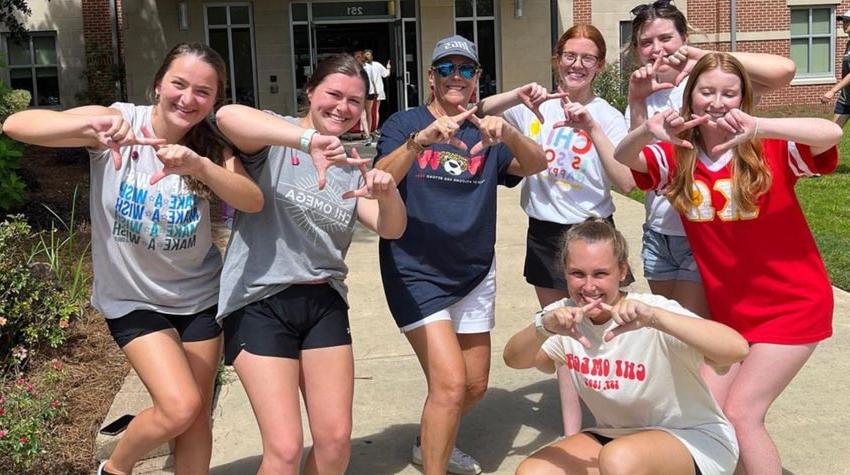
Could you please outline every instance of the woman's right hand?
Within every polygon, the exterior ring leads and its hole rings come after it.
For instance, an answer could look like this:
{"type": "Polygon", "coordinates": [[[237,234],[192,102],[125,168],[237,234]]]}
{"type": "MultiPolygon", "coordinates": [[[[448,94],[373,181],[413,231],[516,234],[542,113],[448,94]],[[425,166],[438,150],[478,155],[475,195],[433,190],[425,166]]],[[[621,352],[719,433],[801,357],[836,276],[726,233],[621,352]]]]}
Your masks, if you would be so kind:
{"type": "Polygon", "coordinates": [[[369,159],[360,159],[359,156],[354,158],[348,157],[339,138],[335,136],[316,133],[311,137],[309,147],[309,153],[312,159],[318,175],[318,186],[320,190],[323,189],[326,183],[326,170],[332,166],[348,165],[356,167],[369,163],[369,159]]]}
{"type": "Polygon", "coordinates": [[[466,144],[454,136],[459,130],[462,123],[476,113],[477,107],[472,108],[453,116],[444,115],[437,118],[424,129],[418,132],[415,139],[418,144],[424,147],[434,144],[441,143],[452,145],[463,150],[469,149],[466,144]]]}
{"type": "Polygon", "coordinates": [[[705,123],[709,121],[709,115],[695,117],[694,119],[687,121],[682,117],[673,109],[666,109],[648,119],[643,125],[649,133],[653,135],[656,140],[670,143],[676,146],[680,146],[693,149],[693,144],[678,137],[680,133],[705,123]]]}
{"type": "Polygon", "coordinates": [[[121,115],[103,115],[91,117],[89,121],[96,140],[106,148],[110,149],[113,163],[116,171],[120,169],[122,164],[122,159],[120,151],[121,147],[136,145],[146,145],[153,146],[164,145],[167,141],[164,139],[143,137],[136,137],[130,124],[121,115]]]}
{"type": "Polygon", "coordinates": [[[581,307],[560,307],[545,313],[542,318],[544,328],[549,331],[560,335],[567,336],[574,339],[586,348],[590,348],[592,343],[585,337],[577,327],[582,322],[585,317],[585,313],[600,305],[600,301],[594,301],[581,307]]]}
{"type": "Polygon", "coordinates": [[[540,110],[540,106],[545,102],[550,100],[567,98],[568,94],[559,88],[557,93],[551,93],[543,86],[537,83],[533,82],[519,87],[515,90],[517,99],[533,113],[534,113],[540,123],[544,123],[545,118],[540,110]]]}
{"type": "Polygon", "coordinates": [[[659,82],[657,76],[657,72],[664,60],[664,56],[659,55],[653,63],[649,63],[639,68],[632,73],[629,79],[629,89],[628,98],[630,102],[635,101],[641,102],[646,100],[650,95],[658,91],[675,87],[674,83],[668,82],[659,82]]]}

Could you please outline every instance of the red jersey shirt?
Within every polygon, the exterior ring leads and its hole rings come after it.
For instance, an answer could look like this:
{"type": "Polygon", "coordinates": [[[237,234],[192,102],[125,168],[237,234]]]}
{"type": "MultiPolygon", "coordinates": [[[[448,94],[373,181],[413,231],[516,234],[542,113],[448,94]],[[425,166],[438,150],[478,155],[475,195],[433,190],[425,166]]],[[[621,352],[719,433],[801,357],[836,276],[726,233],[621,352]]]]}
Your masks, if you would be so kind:
{"type": "MultiPolygon", "coordinates": [[[[737,330],[751,343],[804,344],[823,340],[832,335],[833,293],[825,268],[794,191],[794,187],[799,177],[831,172],[837,166],[838,156],[836,147],[814,157],[808,146],[772,139],[762,141],[763,157],[772,175],[772,186],[758,201],[755,211],[745,212],[732,200],[732,151],[713,163],[701,152],[694,171],[694,199],[696,206],[681,216],[684,227],[703,280],[712,319],[726,324],[737,330]]],[[[656,143],[643,148],[649,173],[633,172],[637,185],[644,190],[665,190],[677,168],[674,147],[668,143],[656,143]]]]}

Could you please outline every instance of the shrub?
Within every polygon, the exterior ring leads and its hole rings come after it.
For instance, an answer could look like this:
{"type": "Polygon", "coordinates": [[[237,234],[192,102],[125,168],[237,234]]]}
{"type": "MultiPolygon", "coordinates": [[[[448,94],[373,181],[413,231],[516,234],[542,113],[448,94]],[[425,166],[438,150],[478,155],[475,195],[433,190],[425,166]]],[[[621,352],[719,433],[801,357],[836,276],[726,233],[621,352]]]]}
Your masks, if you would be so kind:
{"type": "Polygon", "coordinates": [[[68,291],[57,284],[49,265],[35,261],[33,253],[28,247],[37,237],[21,216],[12,216],[0,224],[0,356],[0,368],[11,369],[23,368],[30,353],[46,345],[55,349],[64,342],[67,329],[82,310],[80,303],[73,298],[68,291]]]}
{"type": "Polygon", "coordinates": [[[0,136],[0,210],[6,211],[24,203],[27,199],[26,186],[24,182],[16,172],[20,167],[20,159],[22,155],[23,146],[19,143],[12,140],[5,136],[0,136]]]}
{"type": "Polygon", "coordinates": [[[25,109],[29,106],[31,99],[31,95],[30,91],[18,89],[19,90],[10,90],[3,95],[0,101],[0,116],[3,120],[10,115],[14,113],[25,109]]]}
{"type": "Polygon", "coordinates": [[[54,388],[65,375],[60,362],[54,361],[52,368],[45,372],[37,384],[22,377],[13,378],[0,386],[0,455],[0,470],[4,473],[21,473],[31,466],[42,453],[44,438],[55,425],[54,420],[67,415],[64,401],[54,388]]]}
{"type": "Polygon", "coordinates": [[[628,76],[621,72],[618,66],[613,63],[609,63],[598,73],[594,81],[594,91],[596,95],[604,99],[621,112],[624,112],[628,103],[628,76]]]}
{"type": "MultiPolygon", "coordinates": [[[[27,198],[26,193],[26,185],[17,173],[20,164],[23,148],[21,144],[5,136],[0,136],[0,211],[7,211],[25,202],[27,198]]],[[[27,108],[31,99],[31,93],[26,90],[13,90],[0,81],[0,121],[4,121],[9,115],[27,108]]],[[[5,66],[1,61],[0,67],[5,66]]]]}

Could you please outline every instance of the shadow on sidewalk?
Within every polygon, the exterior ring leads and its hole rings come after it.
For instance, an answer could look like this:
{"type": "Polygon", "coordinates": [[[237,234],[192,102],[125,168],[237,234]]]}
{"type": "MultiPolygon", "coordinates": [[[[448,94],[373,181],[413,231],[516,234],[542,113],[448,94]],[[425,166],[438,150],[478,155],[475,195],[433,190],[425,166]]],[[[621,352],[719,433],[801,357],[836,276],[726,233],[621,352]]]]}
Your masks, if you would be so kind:
{"type": "MultiPolygon", "coordinates": [[[[484,472],[498,472],[506,457],[514,455],[525,457],[558,437],[562,433],[557,382],[553,379],[547,379],[513,391],[497,388],[489,389],[485,398],[464,418],[458,437],[458,447],[474,456],[481,464],[484,472]],[[533,440],[517,441],[518,434],[525,425],[533,428],[537,435],[533,440]],[[525,442],[520,445],[514,446],[518,442],[525,442]]],[[[352,439],[352,457],[347,473],[354,475],[368,474],[383,475],[396,474],[409,467],[412,445],[419,430],[419,424],[395,424],[378,433],[352,439]]]]}

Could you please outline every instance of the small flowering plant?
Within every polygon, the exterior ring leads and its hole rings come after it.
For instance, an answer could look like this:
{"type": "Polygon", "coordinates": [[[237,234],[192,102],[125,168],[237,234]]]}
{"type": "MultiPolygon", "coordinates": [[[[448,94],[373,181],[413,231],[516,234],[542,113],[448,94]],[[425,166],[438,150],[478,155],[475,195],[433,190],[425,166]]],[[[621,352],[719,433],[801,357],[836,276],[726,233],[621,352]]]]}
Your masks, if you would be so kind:
{"type": "Polygon", "coordinates": [[[0,223],[0,373],[7,374],[24,368],[35,352],[46,347],[57,348],[64,343],[70,327],[83,310],[78,299],[73,297],[69,291],[69,286],[56,279],[51,268],[60,265],[51,263],[60,261],[52,254],[34,250],[29,244],[40,236],[33,232],[22,216],[11,216],[0,223]],[[52,256],[45,263],[45,255],[52,256]]]}
{"type": "Polygon", "coordinates": [[[21,377],[9,380],[0,386],[0,441],[0,467],[19,473],[30,467],[43,450],[42,441],[45,435],[52,430],[57,419],[67,415],[64,399],[58,394],[54,393],[57,382],[65,376],[61,363],[56,360],[37,382],[21,377]]]}

